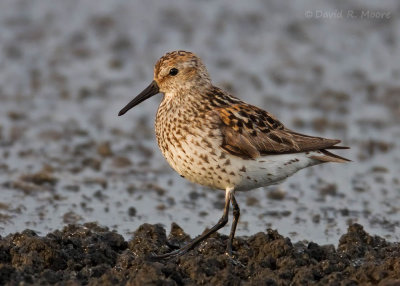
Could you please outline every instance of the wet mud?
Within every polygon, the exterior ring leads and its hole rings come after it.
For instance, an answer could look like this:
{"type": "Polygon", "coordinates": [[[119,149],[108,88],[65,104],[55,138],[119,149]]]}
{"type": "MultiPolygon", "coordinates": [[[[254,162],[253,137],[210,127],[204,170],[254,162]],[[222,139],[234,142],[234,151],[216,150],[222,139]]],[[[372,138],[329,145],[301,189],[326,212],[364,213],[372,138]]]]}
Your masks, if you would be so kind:
{"type": "Polygon", "coordinates": [[[183,256],[167,260],[155,261],[150,255],[171,252],[170,245],[182,245],[191,239],[177,224],[173,224],[169,236],[161,225],[142,224],[134,233],[132,239],[126,241],[122,235],[92,223],[81,225],[68,225],[64,229],[51,232],[44,236],[39,236],[31,230],[10,234],[0,239],[0,285],[7,285],[173,285],[376,285],[400,285],[400,244],[387,242],[384,238],[369,235],[359,223],[349,226],[347,233],[341,236],[337,246],[331,245],[321,245],[311,242],[294,242],[271,229],[246,237],[236,237],[234,244],[234,258],[229,258],[225,253],[227,236],[217,233],[183,256]]]}

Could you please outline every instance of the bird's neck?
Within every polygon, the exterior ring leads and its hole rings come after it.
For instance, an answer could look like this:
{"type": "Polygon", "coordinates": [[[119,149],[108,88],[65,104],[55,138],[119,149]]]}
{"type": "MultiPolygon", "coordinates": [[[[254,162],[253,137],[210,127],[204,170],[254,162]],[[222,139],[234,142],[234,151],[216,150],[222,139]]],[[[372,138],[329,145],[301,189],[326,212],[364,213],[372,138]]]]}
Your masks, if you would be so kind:
{"type": "Polygon", "coordinates": [[[164,93],[164,96],[159,108],[160,109],[164,109],[170,112],[176,112],[179,110],[183,110],[193,108],[197,108],[201,104],[207,102],[208,98],[209,91],[213,88],[212,85],[200,85],[192,87],[178,89],[168,92],[164,93]]]}

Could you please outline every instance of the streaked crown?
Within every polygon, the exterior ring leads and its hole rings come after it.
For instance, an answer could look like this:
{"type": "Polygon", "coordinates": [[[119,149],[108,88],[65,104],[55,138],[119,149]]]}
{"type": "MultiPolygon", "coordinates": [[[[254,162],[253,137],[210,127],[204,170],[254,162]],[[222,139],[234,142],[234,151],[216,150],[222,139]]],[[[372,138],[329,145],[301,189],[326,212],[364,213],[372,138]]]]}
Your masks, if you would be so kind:
{"type": "Polygon", "coordinates": [[[208,87],[211,83],[210,77],[205,66],[202,62],[201,59],[191,52],[183,51],[173,51],[166,54],[157,61],[154,70],[154,79],[159,87],[160,92],[164,93],[175,92],[184,92],[185,89],[189,89],[201,87],[208,87]]]}

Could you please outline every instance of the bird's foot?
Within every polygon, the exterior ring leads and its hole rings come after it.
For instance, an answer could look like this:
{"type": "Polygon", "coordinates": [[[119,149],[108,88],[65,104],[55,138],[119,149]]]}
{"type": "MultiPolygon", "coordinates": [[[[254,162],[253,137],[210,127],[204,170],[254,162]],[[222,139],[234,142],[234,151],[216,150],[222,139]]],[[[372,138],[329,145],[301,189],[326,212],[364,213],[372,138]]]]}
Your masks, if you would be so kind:
{"type": "Polygon", "coordinates": [[[176,250],[180,248],[180,246],[176,244],[172,243],[169,241],[167,241],[166,244],[170,249],[176,250]]]}
{"type": "Polygon", "coordinates": [[[232,264],[230,265],[236,266],[245,267],[237,258],[236,256],[231,253],[230,255],[227,250],[225,253],[228,259],[228,261],[232,264]]]}
{"type": "Polygon", "coordinates": [[[193,248],[196,242],[193,242],[192,240],[192,242],[180,248],[175,245],[174,247],[179,249],[177,249],[167,253],[158,255],[153,253],[148,257],[149,259],[153,261],[157,261],[175,258],[181,256],[186,253],[193,248]]]}
{"type": "Polygon", "coordinates": [[[183,249],[178,249],[167,253],[158,255],[159,254],[153,254],[155,253],[150,254],[147,258],[151,261],[159,261],[171,259],[178,257],[187,252],[185,251],[180,251],[183,249]]]}
{"type": "Polygon", "coordinates": [[[228,258],[228,259],[232,265],[237,266],[239,266],[244,267],[244,266],[237,258],[237,257],[232,249],[232,244],[228,242],[227,248],[225,254],[228,258]]]}

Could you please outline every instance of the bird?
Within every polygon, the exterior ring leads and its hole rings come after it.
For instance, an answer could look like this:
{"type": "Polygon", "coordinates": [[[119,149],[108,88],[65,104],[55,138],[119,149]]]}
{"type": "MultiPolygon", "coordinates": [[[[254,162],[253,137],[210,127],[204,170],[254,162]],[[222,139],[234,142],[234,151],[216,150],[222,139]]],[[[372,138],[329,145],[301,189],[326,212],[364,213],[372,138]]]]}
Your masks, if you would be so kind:
{"type": "Polygon", "coordinates": [[[128,103],[118,114],[120,116],[152,96],[161,93],[163,97],[157,111],[155,122],[155,132],[158,145],[163,155],[169,164],[177,173],[191,182],[212,188],[225,191],[225,202],[222,216],[215,225],[182,247],[164,254],[152,255],[158,259],[167,259],[180,256],[195,248],[199,244],[228,223],[229,209],[232,204],[233,221],[227,242],[226,255],[233,257],[232,247],[236,229],[240,215],[240,209],[235,197],[235,192],[246,191],[279,183],[303,168],[329,162],[346,163],[350,160],[330,152],[329,149],[350,149],[345,146],[337,146],[342,141],[335,139],[329,139],[302,134],[287,128],[271,113],[243,101],[218,87],[213,85],[209,74],[201,59],[193,52],[178,50],[167,53],[156,62],[154,69],[154,77],[150,85],[128,103]]]}

